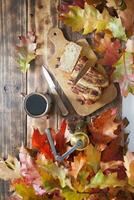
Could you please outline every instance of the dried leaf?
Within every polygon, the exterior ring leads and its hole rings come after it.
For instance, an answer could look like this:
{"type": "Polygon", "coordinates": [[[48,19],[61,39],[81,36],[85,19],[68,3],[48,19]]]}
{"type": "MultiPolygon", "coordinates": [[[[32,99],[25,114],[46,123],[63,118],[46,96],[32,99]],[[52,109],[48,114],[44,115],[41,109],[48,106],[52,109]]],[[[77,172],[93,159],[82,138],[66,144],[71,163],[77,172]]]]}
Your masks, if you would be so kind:
{"type": "Polygon", "coordinates": [[[106,144],[108,143],[117,137],[117,134],[116,136],[115,132],[120,124],[118,121],[118,123],[115,121],[117,113],[116,109],[110,109],[104,112],[100,115],[94,119],[92,121],[90,125],[89,123],[89,130],[91,133],[93,142],[96,144],[106,144]]]}
{"type": "Polygon", "coordinates": [[[125,185],[125,181],[119,180],[117,177],[117,173],[112,173],[107,176],[103,174],[103,173],[100,169],[95,176],[91,179],[89,186],[92,188],[98,188],[103,189],[109,187],[123,187],[125,185]]]}
{"type": "Polygon", "coordinates": [[[25,181],[27,185],[32,185],[35,190],[37,194],[41,194],[46,193],[44,192],[46,191],[41,189],[42,184],[41,177],[38,171],[35,163],[30,156],[25,148],[22,146],[20,149],[20,151],[19,156],[21,165],[20,172],[21,176],[27,181],[25,181]]]}
{"type": "Polygon", "coordinates": [[[124,40],[126,41],[127,39],[125,31],[125,28],[123,26],[120,18],[113,18],[113,20],[112,18],[108,24],[107,28],[111,31],[114,37],[119,39],[124,40]]]}
{"type": "Polygon", "coordinates": [[[123,160],[123,147],[119,144],[121,144],[121,140],[122,139],[118,138],[114,140],[110,142],[110,143],[102,153],[101,156],[101,161],[106,162],[123,160]]]}
{"type": "Polygon", "coordinates": [[[98,32],[107,30],[107,29],[111,31],[114,37],[115,37],[122,40],[126,40],[126,36],[124,26],[123,28],[121,20],[115,17],[111,17],[108,11],[104,8],[101,14],[93,5],[88,5],[90,4],[86,3],[85,2],[84,9],[79,7],[80,6],[72,6],[74,5],[68,6],[67,12],[61,12],[60,17],[60,18],[64,23],[72,28],[72,31],[83,31],[83,34],[87,34],[92,32],[96,30],[98,32]]]}
{"type": "Polygon", "coordinates": [[[101,153],[98,151],[97,150],[92,144],[89,144],[85,150],[84,149],[84,154],[86,157],[86,163],[88,164],[93,168],[94,172],[97,172],[99,168],[100,162],[101,153]]]}
{"type": "Polygon", "coordinates": [[[84,155],[81,153],[78,154],[78,155],[74,157],[74,161],[72,162],[71,163],[71,171],[69,172],[71,176],[72,176],[76,179],[79,173],[82,168],[86,163],[86,159],[84,155]]]}
{"type": "Polygon", "coordinates": [[[126,97],[128,94],[129,93],[130,93],[134,94],[134,69],[133,54],[131,53],[125,52],[119,60],[115,65],[115,69],[116,68],[113,74],[113,79],[114,81],[119,83],[120,85],[120,87],[122,95],[126,97]]]}
{"type": "Polygon", "coordinates": [[[36,58],[36,49],[37,45],[35,41],[36,39],[36,38],[33,32],[30,32],[26,35],[28,36],[21,36],[19,37],[20,41],[20,44],[18,45],[16,45],[17,55],[18,56],[17,61],[22,72],[26,72],[28,70],[30,66],[30,62],[36,58]]]}
{"type": "Polygon", "coordinates": [[[134,153],[130,152],[127,152],[125,156],[124,157],[124,165],[126,169],[126,171],[128,178],[128,183],[132,186],[134,186],[134,153]]]}
{"type": "Polygon", "coordinates": [[[3,159],[0,159],[0,178],[4,180],[11,180],[16,179],[20,177],[20,163],[17,159],[12,157],[9,155],[7,160],[4,161],[3,159]]]}
{"type": "Polygon", "coordinates": [[[121,42],[117,39],[113,41],[112,42],[111,35],[112,34],[109,34],[105,33],[104,38],[99,39],[99,41],[94,41],[99,44],[97,46],[96,44],[95,50],[98,54],[99,52],[100,57],[102,57],[98,60],[98,64],[99,63],[103,65],[110,66],[110,67],[114,65],[118,60],[120,57],[120,51],[118,50],[121,50],[121,42]]]}
{"type": "Polygon", "coordinates": [[[83,193],[78,193],[74,191],[73,191],[66,187],[66,188],[63,189],[62,192],[63,197],[67,200],[75,199],[76,200],[82,200],[87,198],[88,200],[88,198],[90,195],[91,194],[83,193]]]}

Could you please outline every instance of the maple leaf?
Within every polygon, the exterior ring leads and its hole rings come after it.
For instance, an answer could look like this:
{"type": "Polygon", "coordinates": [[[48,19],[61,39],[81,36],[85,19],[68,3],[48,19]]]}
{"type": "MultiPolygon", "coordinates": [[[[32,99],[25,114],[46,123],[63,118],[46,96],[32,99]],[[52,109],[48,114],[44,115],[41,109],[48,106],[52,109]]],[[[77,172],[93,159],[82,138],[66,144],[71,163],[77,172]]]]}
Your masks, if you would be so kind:
{"type": "Polygon", "coordinates": [[[54,177],[54,178],[58,178],[60,182],[61,187],[64,188],[66,186],[70,186],[71,188],[71,183],[69,178],[67,178],[68,172],[68,171],[65,167],[61,166],[60,167],[58,166],[54,163],[49,163],[46,165],[44,165],[44,169],[54,177]]]}
{"type": "Polygon", "coordinates": [[[36,49],[37,45],[35,41],[36,39],[36,38],[33,32],[30,32],[26,35],[28,36],[19,36],[20,44],[18,45],[16,45],[17,55],[18,56],[17,61],[19,65],[22,72],[26,72],[29,68],[30,66],[30,62],[36,58],[36,49]]]}
{"type": "Polygon", "coordinates": [[[115,109],[110,109],[104,112],[100,115],[94,119],[92,119],[92,121],[89,125],[89,131],[90,131],[92,136],[92,140],[93,140],[95,144],[106,144],[116,138],[118,136],[115,133],[115,132],[118,128],[121,122],[115,122],[117,110],[115,109]]]}
{"type": "Polygon", "coordinates": [[[84,4],[84,9],[79,7],[80,6],[72,6],[74,5],[68,6],[67,12],[61,12],[60,17],[60,18],[64,23],[72,28],[72,31],[83,31],[83,34],[87,34],[92,32],[96,30],[98,32],[103,31],[108,29],[109,30],[112,32],[113,36],[122,40],[126,40],[127,37],[126,36],[124,26],[123,28],[121,20],[115,17],[111,17],[108,11],[104,8],[101,14],[93,5],[90,5],[87,3],[84,4]]]}
{"type": "Polygon", "coordinates": [[[93,168],[94,172],[97,172],[99,168],[100,162],[101,153],[91,144],[90,143],[84,151],[84,155],[86,156],[86,163],[88,164],[93,168]]]}
{"type": "Polygon", "coordinates": [[[117,63],[115,65],[115,70],[113,74],[113,79],[114,81],[119,83],[120,84],[120,88],[121,90],[122,96],[126,96],[125,97],[130,93],[134,94],[134,69],[133,54],[128,52],[125,52],[121,57],[117,63]]]}
{"type": "Polygon", "coordinates": [[[130,152],[127,152],[125,156],[124,157],[124,165],[126,169],[126,171],[128,178],[128,183],[132,186],[134,186],[134,153],[130,152]]]}
{"type": "Polygon", "coordinates": [[[107,26],[108,29],[111,30],[112,33],[114,37],[119,39],[124,40],[126,41],[127,39],[125,31],[125,28],[123,26],[120,18],[114,18],[110,19],[110,20],[107,26]]]}
{"type": "Polygon", "coordinates": [[[23,200],[32,200],[30,199],[35,200],[48,200],[48,197],[44,194],[45,195],[40,195],[36,194],[34,188],[32,186],[28,186],[24,184],[16,184],[15,187],[16,193],[21,196],[23,200]]]}
{"type": "Polygon", "coordinates": [[[69,6],[69,12],[67,13],[63,13],[60,15],[60,19],[63,21],[64,21],[65,24],[70,26],[72,27],[72,31],[81,31],[83,29],[84,19],[84,10],[77,6],[69,6]]]}
{"type": "MultiPolygon", "coordinates": [[[[52,178],[52,176],[54,180],[58,180],[57,179],[59,180],[59,184],[57,184],[56,187],[57,189],[58,185],[60,185],[58,186],[65,188],[63,187],[68,186],[72,189],[71,183],[69,178],[68,177],[68,170],[67,168],[62,166],[63,165],[59,166],[57,165],[59,164],[52,162],[51,162],[44,157],[40,155],[37,159],[36,162],[38,165],[39,169],[45,170],[43,171],[46,173],[48,173],[48,177],[53,183],[52,178]]],[[[46,178],[46,175],[45,176],[46,178]]]]}
{"type": "Polygon", "coordinates": [[[120,53],[119,50],[121,50],[121,42],[117,39],[113,41],[112,42],[112,38],[110,34],[105,33],[104,38],[99,39],[99,41],[96,41],[94,42],[99,44],[94,47],[96,48],[94,48],[97,53],[101,54],[101,57],[103,57],[98,60],[98,63],[103,65],[112,66],[117,62],[120,57],[120,53]]]}
{"type": "Polygon", "coordinates": [[[32,145],[33,147],[38,149],[39,151],[45,155],[47,159],[49,159],[53,160],[54,158],[54,156],[53,156],[51,148],[48,140],[46,135],[45,134],[41,135],[38,129],[34,129],[34,131],[32,137],[32,145]]]}
{"type": "Polygon", "coordinates": [[[76,179],[80,171],[85,164],[86,163],[86,159],[84,155],[81,153],[78,154],[78,155],[74,157],[74,161],[72,162],[71,163],[71,171],[69,172],[71,176],[72,176],[76,179]]]}
{"type": "Polygon", "coordinates": [[[107,175],[107,176],[103,174],[103,173],[100,169],[97,173],[90,181],[89,187],[94,188],[98,188],[103,189],[109,187],[123,187],[125,185],[125,181],[119,180],[117,177],[117,173],[112,173],[107,175]]]}
{"type": "Polygon", "coordinates": [[[123,148],[120,144],[121,142],[121,138],[119,137],[116,139],[112,140],[108,146],[106,148],[101,154],[101,161],[106,162],[123,160],[123,148]]]}
{"type": "Polygon", "coordinates": [[[80,200],[87,199],[90,195],[91,194],[82,193],[78,193],[69,189],[68,187],[67,187],[63,189],[62,192],[62,196],[67,200],[75,199],[76,200],[80,200]]]}
{"type": "MultiPolygon", "coordinates": [[[[38,149],[39,151],[45,155],[47,159],[54,160],[54,157],[48,140],[46,134],[41,135],[38,129],[34,129],[33,135],[32,138],[32,145],[33,147],[38,149]]],[[[53,140],[54,143],[56,148],[57,152],[61,154],[65,152],[66,150],[66,142],[65,133],[67,126],[66,120],[63,120],[60,127],[60,130],[56,133],[54,129],[50,129],[53,140]]]]}
{"type": "Polygon", "coordinates": [[[20,177],[20,163],[17,159],[12,157],[9,155],[8,154],[8,159],[4,161],[3,159],[0,159],[0,178],[4,180],[12,180],[20,177]]]}
{"type": "Polygon", "coordinates": [[[35,163],[30,156],[25,148],[22,146],[20,149],[20,151],[19,156],[21,165],[20,169],[20,173],[23,178],[27,181],[25,182],[29,185],[32,185],[36,192],[36,193],[41,194],[46,193],[44,192],[46,191],[41,189],[42,184],[41,177],[38,171],[35,163]]]}
{"type": "Polygon", "coordinates": [[[65,133],[67,128],[67,124],[66,120],[63,120],[61,124],[60,129],[56,134],[53,134],[55,143],[56,143],[56,150],[61,154],[65,153],[66,149],[66,144],[65,133]]]}

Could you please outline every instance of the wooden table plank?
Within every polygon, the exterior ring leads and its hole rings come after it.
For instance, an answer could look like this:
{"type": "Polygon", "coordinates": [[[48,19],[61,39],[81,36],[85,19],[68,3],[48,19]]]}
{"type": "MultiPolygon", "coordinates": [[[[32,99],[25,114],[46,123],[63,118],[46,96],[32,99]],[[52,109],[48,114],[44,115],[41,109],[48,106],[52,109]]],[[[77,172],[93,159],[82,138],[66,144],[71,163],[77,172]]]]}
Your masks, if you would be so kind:
{"type": "MultiPolygon", "coordinates": [[[[14,58],[15,54],[14,53],[15,48],[14,48],[17,41],[17,37],[21,34],[25,34],[26,30],[26,1],[18,0],[1,0],[0,3],[0,128],[1,132],[0,137],[0,156],[5,157],[8,153],[12,154],[16,154],[16,147],[20,146],[22,140],[26,142],[26,127],[25,125],[26,121],[26,117],[23,110],[23,100],[20,93],[26,91],[26,76],[22,74],[18,68],[14,58]]],[[[8,188],[6,183],[0,182],[0,199],[6,199],[7,190],[8,188]]]]}
{"type": "MultiPolygon", "coordinates": [[[[28,29],[29,31],[34,30],[35,30],[37,38],[38,49],[37,52],[38,56],[35,62],[32,67],[29,71],[28,74],[27,91],[28,95],[29,93],[37,91],[37,92],[46,93],[48,90],[48,85],[43,76],[41,69],[42,64],[48,65],[47,64],[47,58],[51,53],[52,49],[47,37],[49,29],[52,27],[58,26],[58,20],[57,12],[58,0],[29,0],[28,3],[28,25],[29,23],[28,29]],[[33,9],[33,5],[35,6],[33,9]]],[[[49,120],[45,117],[44,117],[40,119],[34,119],[28,116],[27,119],[27,130],[28,134],[27,137],[28,143],[30,146],[30,140],[33,129],[33,127],[39,128],[42,134],[43,133],[46,127],[52,127],[57,128],[58,120],[58,113],[57,106],[53,104],[53,111],[49,117],[49,120]]]]}

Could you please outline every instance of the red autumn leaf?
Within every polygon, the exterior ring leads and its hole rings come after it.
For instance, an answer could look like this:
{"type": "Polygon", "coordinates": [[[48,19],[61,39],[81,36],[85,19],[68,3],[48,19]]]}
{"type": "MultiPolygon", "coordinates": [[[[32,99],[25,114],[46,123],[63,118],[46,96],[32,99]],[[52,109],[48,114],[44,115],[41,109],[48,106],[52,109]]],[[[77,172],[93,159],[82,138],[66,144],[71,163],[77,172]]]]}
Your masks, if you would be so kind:
{"type": "Polygon", "coordinates": [[[105,33],[104,37],[100,37],[99,34],[96,34],[94,42],[95,43],[94,48],[95,46],[95,50],[101,57],[102,58],[98,60],[98,63],[104,65],[112,67],[118,60],[119,59],[121,55],[119,50],[121,50],[121,42],[117,39],[116,38],[113,42],[112,39],[112,35],[107,33],[105,33]]]}
{"type": "MultiPolygon", "coordinates": [[[[33,147],[38,149],[39,151],[45,155],[47,159],[52,159],[53,161],[54,157],[55,156],[53,156],[51,148],[48,140],[46,134],[41,135],[38,129],[34,129],[33,135],[32,138],[32,145],[33,147]]],[[[65,142],[66,144],[65,136],[65,132],[67,125],[66,120],[63,120],[63,122],[61,124],[60,130],[56,133],[54,129],[50,129],[54,144],[55,144],[56,149],[58,153],[62,154],[66,151],[66,147],[65,142]]]]}
{"type": "Polygon", "coordinates": [[[65,2],[61,3],[58,9],[60,12],[61,13],[65,13],[69,12],[69,6],[77,6],[83,9],[84,9],[84,5],[86,1],[87,0],[74,0],[71,2],[65,2]]]}
{"type": "Polygon", "coordinates": [[[41,135],[38,129],[34,129],[33,135],[32,138],[32,145],[33,147],[38,149],[40,152],[44,154],[47,159],[54,159],[54,157],[52,153],[50,145],[46,135],[45,134],[41,135]]]}
{"type": "Polygon", "coordinates": [[[116,139],[115,139],[112,141],[110,143],[102,153],[101,156],[101,161],[103,162],[118,161],[120,160],[123,161],[123,148],[120,144],[121,142],[121,138],[119,137],[116,139]]]}
{"type": "Polygon", "coordinates": [[[56,150],[60,153],[65,153],[66,147],[65,133],[67,125],[66,120],[63,120],[61,124],[60,130],[54,135],[54,139],[56,143],[56,150]]]}
{"type": "Polygon", "coordinates": [[[108,143],[117,137],[120,132],[121,131],[117,131],[121,122],[118,122],[117,124],[116,120],[117,110],[115,109],[110,109],[105,112],[104,112],[100,115],[94,119],[92,121],[89,125],[89,130],[91,133],[91,140],[94,144],[99,145],[97,144],[101,145],[100,144],[105,146],[108,143]]]}

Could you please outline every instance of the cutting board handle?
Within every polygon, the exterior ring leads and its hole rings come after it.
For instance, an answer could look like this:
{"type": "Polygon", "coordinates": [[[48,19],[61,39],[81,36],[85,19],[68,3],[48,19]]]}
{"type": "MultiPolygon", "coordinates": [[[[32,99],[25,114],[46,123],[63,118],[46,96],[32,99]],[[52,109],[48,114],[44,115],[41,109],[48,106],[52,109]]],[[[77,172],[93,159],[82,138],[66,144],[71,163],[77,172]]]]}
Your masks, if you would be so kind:
{"type": "Polygon", "coordinates": [[[69,42],[64,38],[64,36],[62,32],[59,28],[51,28],[49,31],[48,36],[49,40],[58,48],[60,45],[61,47],[61,43],[63,47],[65,45],[69,42]]]}

